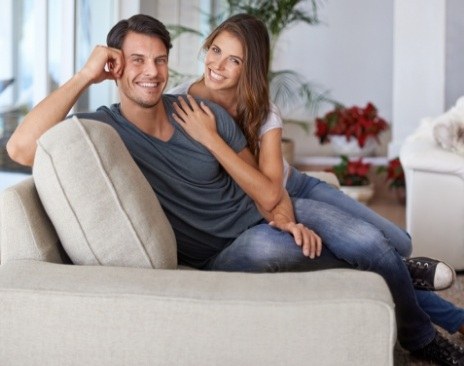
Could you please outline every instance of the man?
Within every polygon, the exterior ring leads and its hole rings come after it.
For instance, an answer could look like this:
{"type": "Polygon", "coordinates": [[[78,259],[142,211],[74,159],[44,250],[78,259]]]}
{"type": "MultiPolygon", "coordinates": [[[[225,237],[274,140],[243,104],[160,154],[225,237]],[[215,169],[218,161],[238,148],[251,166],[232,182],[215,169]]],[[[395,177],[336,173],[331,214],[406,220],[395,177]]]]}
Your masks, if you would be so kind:
{"type": "MultiPolygon", "coordinates": [[[[311,270],[347,266],[347,264],[336,259],[326,248],[320,252],[320,239],[314,232],[295,222],[286,202],[287,197],[275,207],[266,207],[260,211],[253,202],[228,175],[205,147],[189,137],[172,117],[177,96],[162,95],[168,79],[168,56],[171,45],[169,34],[162,23],[146,15],[136,15],[115,25],[107,36],[108,47],[97,46],[82,69],[66,83],[41,102],[29,113],[8,142],[7,148],[11,158],[22,164],[32,165],[36,148],[36,141],[42,134],[65,118],[79,97],[91,84],[114,79],[119,88],[120,104],[100,108],[95,112],[78,115],[109,124],[116,129],[136,162],[155,191],[175,232],[180,262],[202,269],[256,271],[282,271],[311,270]],[[262,216],[276,221],[277,230],[266,223],[262,216]]],[[[389,286],[396,304],[399,341],[406,349],[439,362],[464,365],[464,351],[436,332],[429,318],[418,305],[409,273],[401,257],[394,250],[383,254],[381,260],[369,263],[369,269],[382,275],[389,286]]],[[[216,105],[208,103],[216,118],[218,131],[231,148],[253,164],[253,160],[243,135],[224,110],[216,105]]],[[[298,201],[294,208],[298,211],[298,201]]]]}

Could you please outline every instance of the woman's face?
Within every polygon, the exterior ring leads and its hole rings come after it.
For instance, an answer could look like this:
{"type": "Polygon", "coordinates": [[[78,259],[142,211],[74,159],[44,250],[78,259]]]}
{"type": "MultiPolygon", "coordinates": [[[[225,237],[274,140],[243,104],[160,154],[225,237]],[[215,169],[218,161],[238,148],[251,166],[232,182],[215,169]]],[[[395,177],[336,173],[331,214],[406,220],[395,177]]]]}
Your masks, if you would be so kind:
{"type": "Polygon", "coordinates": [[[209,89],[219,90],[234,89],[237,87],[241,73],[243,69],[244,56],[243,47],[237,37],[226,31],[221,31],[214,39],[206,54],[205,61],[205,70],[204,75],[205,84],[209,89]]]}

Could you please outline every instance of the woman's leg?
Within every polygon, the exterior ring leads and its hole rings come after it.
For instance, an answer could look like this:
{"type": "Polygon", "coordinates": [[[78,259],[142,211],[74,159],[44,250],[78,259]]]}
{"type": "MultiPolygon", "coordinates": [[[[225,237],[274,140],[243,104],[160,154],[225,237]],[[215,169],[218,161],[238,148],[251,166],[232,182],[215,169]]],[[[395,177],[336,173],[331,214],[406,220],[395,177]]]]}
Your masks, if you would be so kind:
{"type": "Polygon", "coordinates": [[[381,231],[387,239],[389,244],[395,248],[401,256],[406,257],[410,256],[412,250],[411,239],[409,235],[403,230],[390,221],[379,215],[365,205],[353,199],[345,194],[341,191],[318,179],[302,173],[295,169],[292,169],[286,187],[291,197],[309,199],[326,203],[338,208],[357,218],[370,223],[381,231]]]}

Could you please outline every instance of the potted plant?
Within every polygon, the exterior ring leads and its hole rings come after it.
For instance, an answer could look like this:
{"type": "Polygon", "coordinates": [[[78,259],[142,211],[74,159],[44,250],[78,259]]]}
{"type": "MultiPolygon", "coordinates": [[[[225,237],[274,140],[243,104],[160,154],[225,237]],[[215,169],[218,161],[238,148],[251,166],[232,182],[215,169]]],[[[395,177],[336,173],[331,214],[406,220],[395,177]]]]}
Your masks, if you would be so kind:
{"type": "Polygon", "coordinates": [[[388,129],[388,125],[386,121],[378,115],[377,108],[370,102],[363,108],[358,106],[354,106],[347,108],[338,104],[333,110],[328,112],[322,117],[316,118],[316,129],[315,133],[321,144],[332,142],[333,147],[337,155],[366,156],[372,154],[375,148],[376,144],[380,143],[379,137],[380,133],[388,129]]]}
{"type": "Polygon", "coordinates": [[[400,161],[399,156],[388,161],[388,166],[380,166],[376,169],[378,174],[386,174],[385,179],[388,184],[389,188],[394,191],[398,201],[402,204],[405,204],[406,200],[406,184],[404,171],[400,161]]]}
{"type": "Polygon", "coordinates": [[[374,187],[368,176],[372,164],[363,162],[362,158],[355,160],[350,160],[347,155],[342,155],[340,163],[327,170],[336,174],[341,186],[340,188],[344,193],[357,200],[367,204],[374,194],[374,187]]]}

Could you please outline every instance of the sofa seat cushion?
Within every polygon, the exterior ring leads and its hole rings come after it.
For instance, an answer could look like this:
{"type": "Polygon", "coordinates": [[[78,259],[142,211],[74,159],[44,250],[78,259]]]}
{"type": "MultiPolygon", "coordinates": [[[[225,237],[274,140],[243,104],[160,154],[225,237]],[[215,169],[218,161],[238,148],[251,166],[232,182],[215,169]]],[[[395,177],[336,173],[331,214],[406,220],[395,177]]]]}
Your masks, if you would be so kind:
{"type": "Polygon", "coordinates": [[[33,175],[37,190],[44,207],[57,232],[63,246],[73,263],[85,265],[103,265],[154,268],[177,268],[176,244],[174,234],[154,192],[133,160],[116,131],[111,126],[95,121],[75,118],[59,123],[49,130],[39,139],[33,169],[33,175]]]}
{"type": "Polygon", "coordinates": [[[59,366],[72,364],[105,366],[124,365],[161,365],[166,366],[195,365],[208,366],[347,365],[364,366],[393,365],[393,349],[396,338],[395,312],[390,293],[384,280],[375,273],[338,269],[312,272],[255,274],[230,272],[163,270],[86,266],[68,266],[39,262],[16,262],[0,267],[0,365],[11,365],[11,359],[22,365],[36,365],[59,366]]]}

